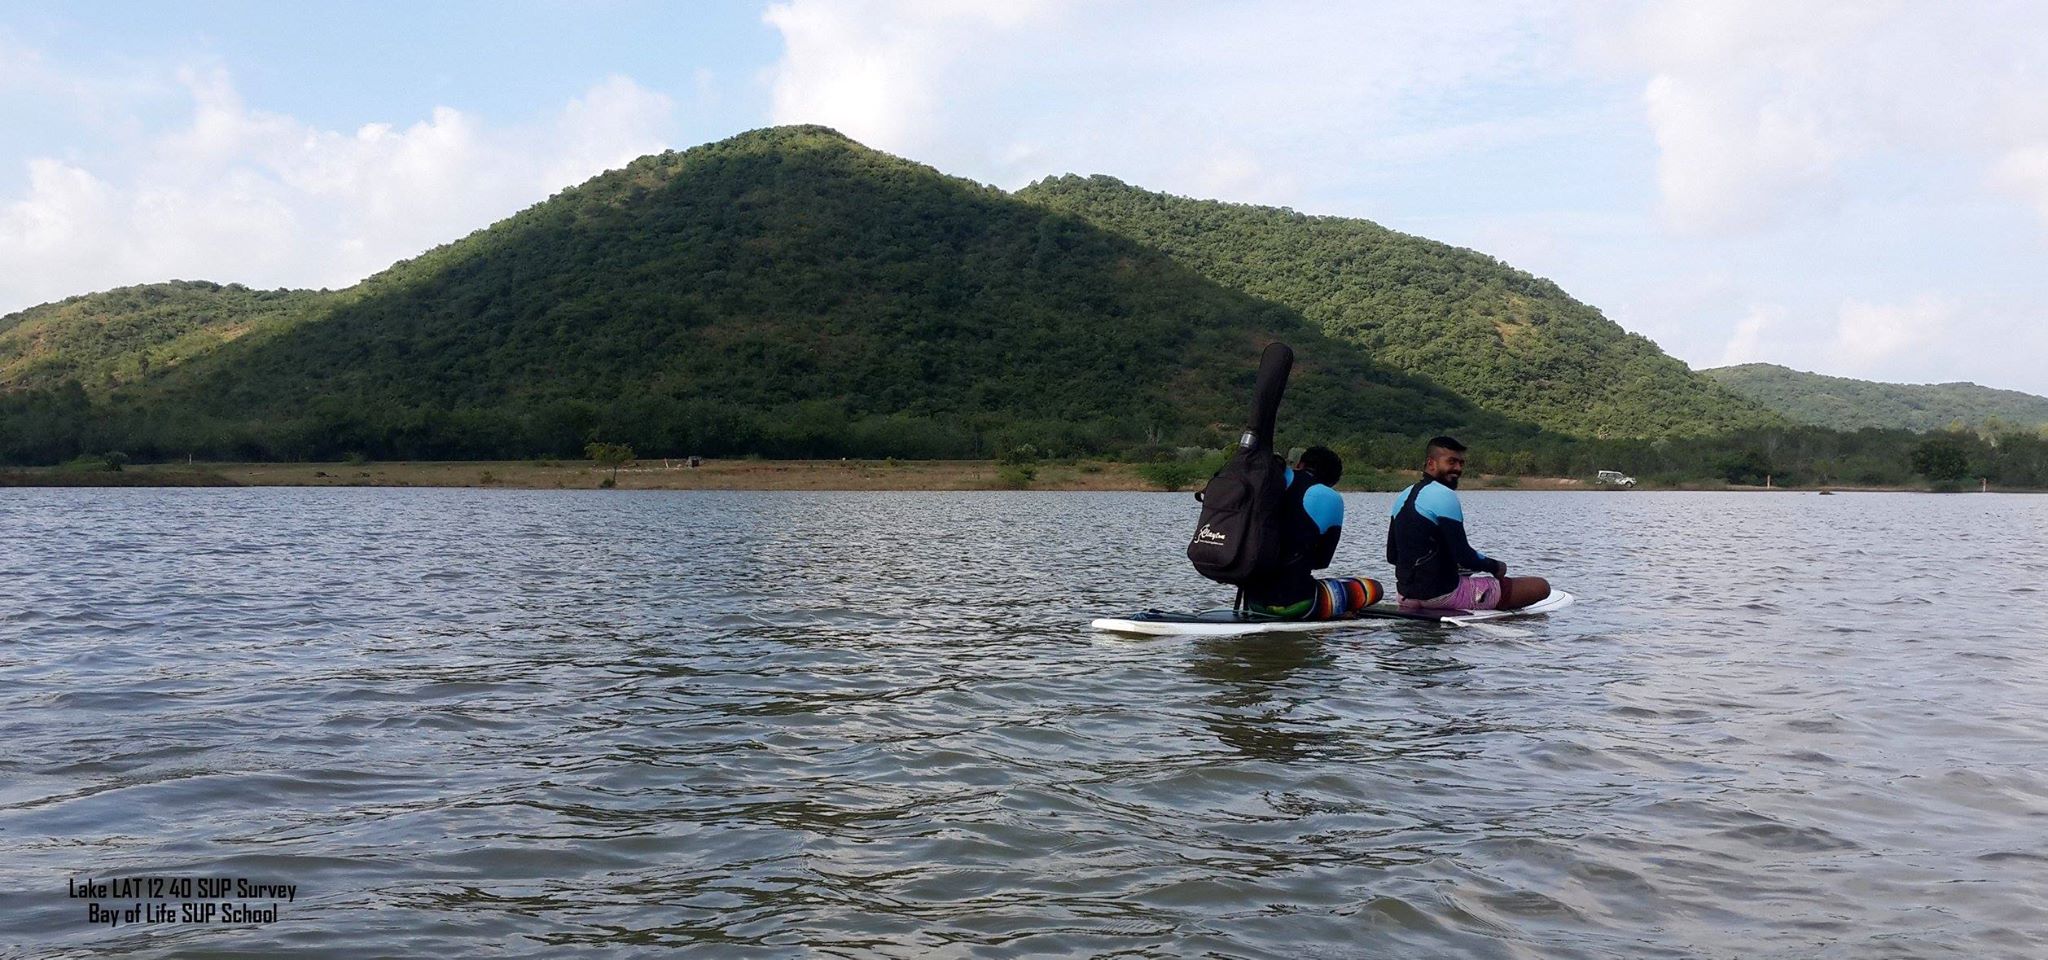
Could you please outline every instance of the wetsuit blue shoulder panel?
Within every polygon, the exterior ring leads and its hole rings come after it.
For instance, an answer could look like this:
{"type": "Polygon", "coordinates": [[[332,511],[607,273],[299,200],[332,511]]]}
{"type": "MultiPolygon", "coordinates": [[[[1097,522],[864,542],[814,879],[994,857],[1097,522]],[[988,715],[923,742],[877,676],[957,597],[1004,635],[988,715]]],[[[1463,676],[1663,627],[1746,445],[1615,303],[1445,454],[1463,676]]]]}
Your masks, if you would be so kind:
{"type": "Polygon", "coordinates": [[[1462,523],[1462,510],[1458,497],[1450,488],[1440,483],[1432,483],[1427,485],[1416,499],[1416,509],[1422,516],[1433,521],[1450,520],[1462,523]]]}
{"type": "MultiPolygon", "coordinates": [[[[1462,510],[1455,493],[1440,483],[1431,482],[1426,484],[1416,498],[1415,504],[1417,512],[1429,520],[1449,519],[1462,522],[1462,510]]],[[[1415,484],[1398,491],[1390,503],[1387,515],[1391,518],[1398,515],[1415,489],[1415,484]]]]}
{"type": "Polygon", "coordinates": [[[1325,532],[1344,523],[1344,504],[1342,496],[1329,486],[1322,484],[1317,484],[1309,487],[1303,494],[1303,508],[1317,525],[1320,532],[1325,532]]]}

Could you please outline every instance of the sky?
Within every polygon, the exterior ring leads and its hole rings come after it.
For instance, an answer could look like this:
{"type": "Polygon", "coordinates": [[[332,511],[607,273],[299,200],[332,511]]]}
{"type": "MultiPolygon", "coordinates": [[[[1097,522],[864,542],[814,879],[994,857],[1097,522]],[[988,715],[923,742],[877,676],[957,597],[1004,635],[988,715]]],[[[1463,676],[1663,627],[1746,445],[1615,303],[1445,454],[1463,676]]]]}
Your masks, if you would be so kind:
{"type": "Polygon", "coordinates": [[[1062,173],[1103,174],[1167,193],[1354,217],[1487,253],[1557,284],[1696,368],[1760,360],[1840,376],[1910,382],[1966,381],[2048,395],[2048,5],[2030,1],[1525,0],[1450,4],[1084,0],[914,0],[358,2],[0,2],[0,312],[122,285],[184,278],[270,287],[343,287],[645,153],[684,148],[772,124],[823,123],[871,146],[1009,190],[1062,173]]]}

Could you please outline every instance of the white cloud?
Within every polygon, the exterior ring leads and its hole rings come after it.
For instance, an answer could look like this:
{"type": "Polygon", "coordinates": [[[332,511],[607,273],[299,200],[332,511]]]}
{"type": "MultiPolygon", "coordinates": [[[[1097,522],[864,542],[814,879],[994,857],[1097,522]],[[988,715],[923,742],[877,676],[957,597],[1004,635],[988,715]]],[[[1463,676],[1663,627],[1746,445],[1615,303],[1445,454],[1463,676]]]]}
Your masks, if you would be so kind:
{"type": "Polygon", "coordinates": [[[1687,229],[1750,226],[1764,220],[1801,193],[1814,194],[1827,188],[1842,149],[1823,134],[1813,116],[1773,103],[1747,110],[1726,98],[1662,74],[1651,81],[1645,93],[1647,111],[1659,145],[1658,181],[1672,218],[1687,229]]]}
{"type": "Polygon", "coordinates": [[[1803,370],[1890,382],[1926,382],[1964,380],[2000,384],[2025,383],[2032,375],[2033,358],[2048,346],[2048,338],[2030,327],[2016,328],[1999,323],[1994,305],[1925,293],[1893,301],[1850,298],[1829,306],[1817,304],[1796,308],[1778,304],[1754,305],[1735,323],[1719,358],[1719,365],[1765,361],[1803,370]]]}
{"type": "Polygon", "coordinates": [[[1952,342],[1961,311],[1959,303],[1932,295],[1922,295],[1904,303],[1884,304],[1851,300],[1841,305],[1827,357],[1836,369],[1854,371],[1853,375],[1896,379],[1899,371],[1925,367],[1926,351],[1952,342]]]}
{"type": "Polygon", "coordinates": [[[2048,223],[2048,142],[2020,147],[2007,152],[1999,161],[1993,172],[1993,182],[2033,207],[2044,223],[2048,223]]]}
{"type": "Polygon", "coordinates": [[[942,3],[925,0],[785,0],[764,16],[784,37],[785,53],[771,73],[775,123],[825,123],[873,146],[1011,188],[1055,172],[1109,173],[1156,188],[1250,202],[1297,203],[1304,192],[1369,177],[1375,164],[1426,162],[1474,145],[1494,148],[1557,132],[1541,109],[1498,117],[1458,94],[1476,83],[1524,79],[1551,84],[1570,69],[1568,13],[1513,4],[1358,7],[1300,2],[1210,5],[1090,5],[1058,0],[1018,3],[942,3]]]}
{"type": "Polygon", "coordinates": [[[175,80],[185,90],[186,117],[166,133],[118,139],[104,159],[88,161],[39,157],[27,161],[28,183],[20,195],[0,202],[0,312],[119,285],[182,278],[272,286],[343,286],[436,244],[455,239],[590,176],[665,146],[674,121],[671,100],[622,77],[610,77],[567,104],[549,121],[525,126],[493,127],[455,108],[443,107],[406,127],[374,122],[351,132],[321,129],[285,115],[252,109],[242,101],[225,69],[215,67],[182,69],[175,80]]]}
{"type": "Polygon", "coordinates": [[[1658,180],[1669,221],[1680,229],[1703,232],[1744,232],[1885,191],[1912,190],[1912,178],[1898,169],[1962,159],[1988,171],[2004,151],[2048,135],[2048,77],[2034,68],[2048,53],[2048,6],[2013,2],[1948,5],[1833,0],[1793,3],[1747,0],[1713,3],[1669,0],[1642,11],[1595,45],[1607,55],[1648,74],[1643,87],[1644,112],[1658,147],[1658,180]]]}
{"type": "Polygon", "coordinates": [[[542,184],[557,188],[578,182],[599,171],[619,167],[642,155],[662,148],[671,124],[673,105],[668,95],[645,89],[627,77],[614,75],[568,103],[555,125],[552,141],[561,152],[541,174],[542,184]]]}
{"type": "Polygon", "coordinates": [[[1748,314],[1736,323],[1733,334],[1727,342],[1718,364],[1722,366],[1766,361],[1767,355],[1764,349],[1764,341],[1767,334],[1787,318],[1787,309],[1776,305],[1760,305],[1751,308],[1748,314]]]}
{"type": "Polygon", "coordinates": [[[825,123],[862,142],[888,150],[915,150],[933,134],[932,120],[941,100],[941,81],[977,52],[1025,24],[1053,15],[1054,4],[1027,0],[992,0],[949,2],[930,0],[830,2],[793,0],[768,7],[763,19],[782,33],[786,52],[774,72],[772,115],[776,123],[825,123]]]}

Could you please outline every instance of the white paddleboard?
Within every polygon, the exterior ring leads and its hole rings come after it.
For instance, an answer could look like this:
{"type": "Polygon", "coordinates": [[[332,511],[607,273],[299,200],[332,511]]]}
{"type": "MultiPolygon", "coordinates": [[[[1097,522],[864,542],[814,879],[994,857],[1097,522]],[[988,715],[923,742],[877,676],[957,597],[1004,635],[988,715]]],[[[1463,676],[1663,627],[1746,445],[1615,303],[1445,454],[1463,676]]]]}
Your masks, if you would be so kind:
{"type": "Polygon", "coordinates": [[[1226,637],[1273,633],[1317,632],[1392,619],[1432,622],[1458,627],[1496,620],[1550,613],[1570,605],[1575,599],[1566,591],[1554,590],[1548,598],[1528,607],[1514,610],[1444,611],[1404,611],[1391,604],[1379,604],[1362,611],[1358,617],[1331,621],[1297,621],[1250,619],[1228,608],[1191,613],[1179,613],[1151,610],[1125,618],[1102,618],[1092,621],[1093,629],[1125,634],[1212,637],[1226,637]]]}

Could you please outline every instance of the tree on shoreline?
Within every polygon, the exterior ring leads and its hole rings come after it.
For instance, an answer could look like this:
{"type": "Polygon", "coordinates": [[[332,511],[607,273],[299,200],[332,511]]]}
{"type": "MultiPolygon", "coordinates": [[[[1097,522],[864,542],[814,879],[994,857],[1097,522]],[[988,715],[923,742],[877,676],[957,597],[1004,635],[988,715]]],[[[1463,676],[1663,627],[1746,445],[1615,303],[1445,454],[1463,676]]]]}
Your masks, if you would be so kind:
{"type": "Polygon", "coordinates": [[[593,441],[585,446],[585,457],[595,462],[601,467],[610,467],[611,475],[606,481],[606,486],[615,486],[619,467],[633,460],[635,455],[633,448],[629,445],[593,441]]]}
{"type": "Polygon", "coordinates": [[[1968,455],[1958,442],[1948,438],[1937,436],[1922,442],[1912,451],[1910,459],[1914,470],[1934,482],[1940,482],[1961,480],[1969,475],[1968,455]]]}

